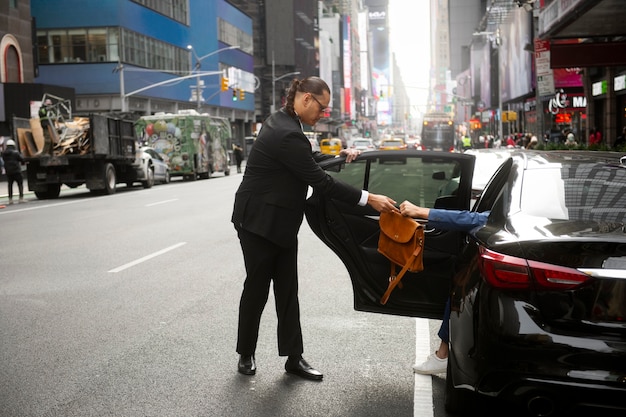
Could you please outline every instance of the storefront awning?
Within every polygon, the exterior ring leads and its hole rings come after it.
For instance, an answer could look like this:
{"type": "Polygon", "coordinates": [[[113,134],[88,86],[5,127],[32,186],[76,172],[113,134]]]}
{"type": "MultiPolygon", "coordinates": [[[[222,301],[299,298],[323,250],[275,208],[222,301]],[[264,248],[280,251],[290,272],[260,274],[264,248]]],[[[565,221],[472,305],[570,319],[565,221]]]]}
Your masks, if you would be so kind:
{"type": "Polygon", "coordinates": [[[624,0],[572,0],[565,2],[556,0],[541,9],[539,17],[539,39],[551,39],[550,52],[550,68],[592,67],[597,66],[617,66],[626,65],[626,25],[624,25],[624,0]],[[572,42],[563,42],[564,39],[574,40],[572,42]]]}

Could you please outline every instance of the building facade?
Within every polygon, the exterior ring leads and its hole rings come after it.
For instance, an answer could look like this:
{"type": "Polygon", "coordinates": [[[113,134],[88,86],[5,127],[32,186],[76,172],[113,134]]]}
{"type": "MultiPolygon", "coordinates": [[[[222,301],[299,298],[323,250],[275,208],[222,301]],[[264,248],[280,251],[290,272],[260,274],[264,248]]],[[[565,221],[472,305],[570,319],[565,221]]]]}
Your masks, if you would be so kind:
{"type": "Polygon", "coordinates": [[[174,112],[184,109],[196,109],[201,112],[230,118],[233,128],[233,137],[242,137],[250,131],[254,120],[254,95],[256,84],[253,72],[253,36],[251,19],[239,10],[223,0],[200,2],[187,0],[165,1],[131,0],[113,0],[105,2],[87,2],[76,0],[60,0],[56,2],[41,0],[31,0],[33,60],[34,83],[72,88],[75,92],[74,113],[107,112],[128,113],[128,118],[160,112],[174,112]],[[229,91],[220,90],[222,77],[229,79],[229,91]]]}

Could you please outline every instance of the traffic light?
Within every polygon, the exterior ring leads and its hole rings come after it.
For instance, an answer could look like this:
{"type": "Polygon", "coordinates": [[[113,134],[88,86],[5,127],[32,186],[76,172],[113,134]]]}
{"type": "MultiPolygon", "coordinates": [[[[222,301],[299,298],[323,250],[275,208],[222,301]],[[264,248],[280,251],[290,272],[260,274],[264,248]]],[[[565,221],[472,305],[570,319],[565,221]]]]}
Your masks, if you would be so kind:
{"type": "Polygon", "coordinates": [[[237,91],[237,90],[233,88],[233,92],[232,101],[234,102],[238,100],[237,91]]]}
{"type": "Polygon", "coordinates": [[[228,90],[229,88],[229,79],[225,77],[221,77],[221,91],[223,92],[228,90]]]}
{"type": "Polygon", "coordinates": [[[239,100],[242,100],[242,102],[245,98],[245,91],[242,89],[240,89],[239,92],[239,100]]]}

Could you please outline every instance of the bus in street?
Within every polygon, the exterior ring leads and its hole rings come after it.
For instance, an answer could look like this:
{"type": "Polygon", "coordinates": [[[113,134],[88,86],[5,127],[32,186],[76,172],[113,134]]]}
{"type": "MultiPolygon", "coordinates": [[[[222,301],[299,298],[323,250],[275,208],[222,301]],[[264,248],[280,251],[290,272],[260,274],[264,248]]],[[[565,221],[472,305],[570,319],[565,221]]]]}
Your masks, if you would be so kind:
{"type": "Polygon", "coordinates": [[[421,140],[422,150],[456,151],[456,145],[454,123],[451,115],[444,112],[429,112],[424,115],[422,127],[421,140]]]}

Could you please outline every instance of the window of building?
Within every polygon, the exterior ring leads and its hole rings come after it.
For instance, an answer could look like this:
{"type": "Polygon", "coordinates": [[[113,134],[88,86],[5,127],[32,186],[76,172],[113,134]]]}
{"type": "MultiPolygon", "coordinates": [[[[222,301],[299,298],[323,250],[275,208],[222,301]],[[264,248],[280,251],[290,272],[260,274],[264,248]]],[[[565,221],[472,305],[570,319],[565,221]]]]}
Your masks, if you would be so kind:
{"type": "Polygon", "coordinates": [[[218,20],[219,27],[218,40],[228,45],[238,45],[241,50],[253,56],[253,41],[252,36],[244,32],[235,26],[222,19],[218,20]]]}
{"type": "Polygon", "coordinates": [[[47,31],[41,30],[37,32],[37,45],[40,64],[74,63],[79,62],[117,62],[121,58],[123,62],[143,67],[175,73],[181,73],[189,71],[189,51],[144,35],[129,30],[113,27],[109,28],[80,28],[51,30],[47,31]]]}
{"type": "Polygon", "coordinates": [[[132,1],[166,16],[187,25],[189,24],[189,0],[132,0],[132,1]]]}

